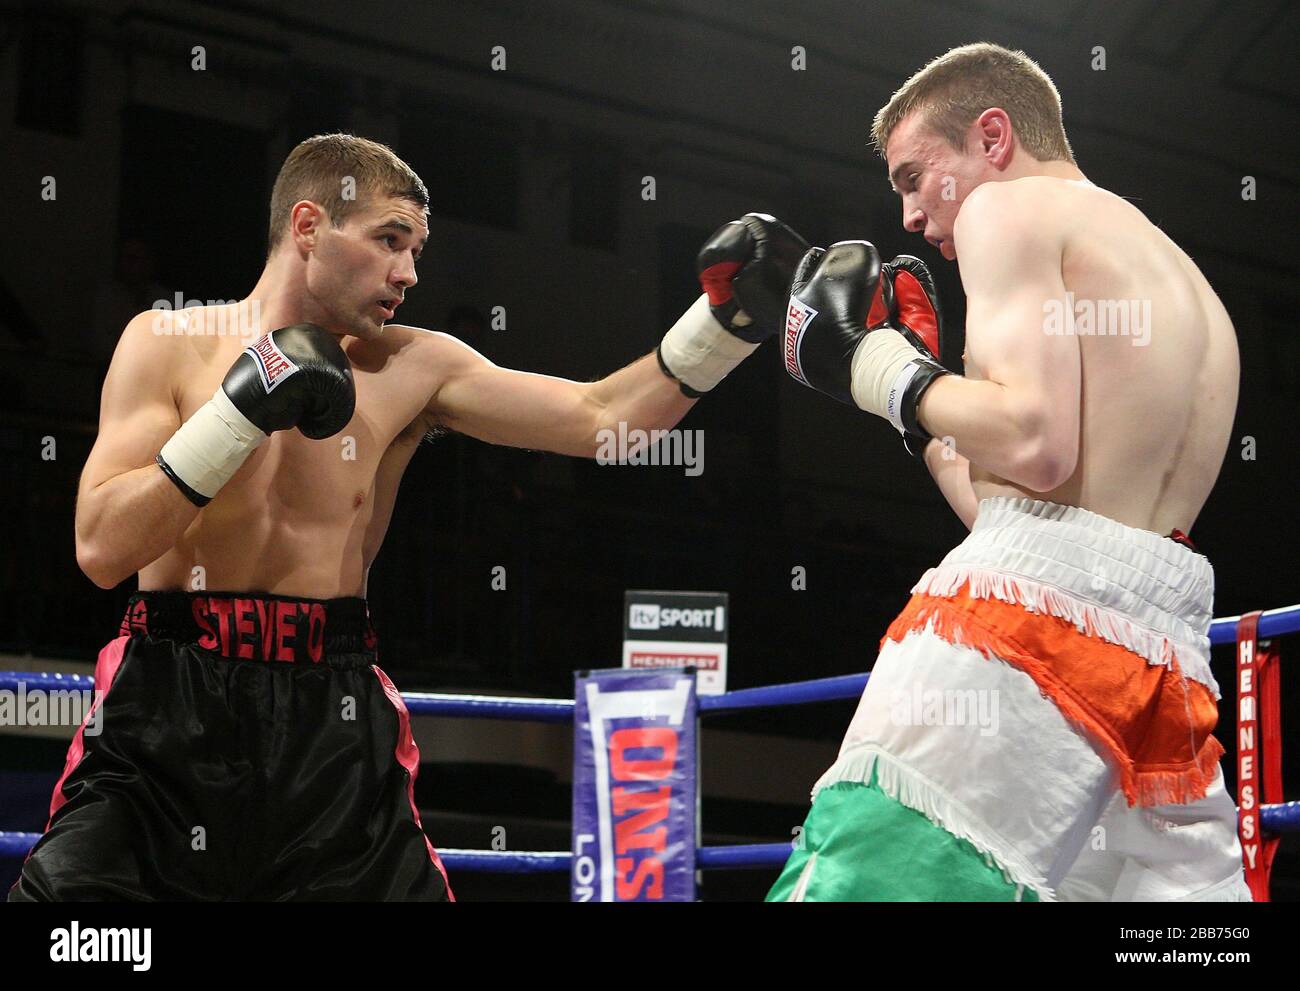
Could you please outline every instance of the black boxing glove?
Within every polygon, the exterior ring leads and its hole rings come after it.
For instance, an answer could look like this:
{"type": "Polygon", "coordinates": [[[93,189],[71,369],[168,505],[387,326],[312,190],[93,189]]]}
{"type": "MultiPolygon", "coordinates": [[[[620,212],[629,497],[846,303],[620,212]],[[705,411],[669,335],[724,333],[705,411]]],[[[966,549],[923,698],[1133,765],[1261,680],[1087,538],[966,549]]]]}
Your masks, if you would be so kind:
{"type": "Polygon", "coordinates": [[[350,364],[336,337],[319,326],[305,323],[282,328],[260,338],[235,360],[220,386],[235,407],[265,434],[295,427],[312,440],[324,439],[340,431],[355,413],[355,391],[350,364]]]}
{"type": "Polygon", "coordinates": [[[787,371],[798,380],[837,399],[887,419],[902,433],[912,433],[927,441],[930,436],[917,420],[917,407],[926,389],[947,371],[913,344],[883,316],[896,307],[897,299],[891,302],[889,280],[882,281],[882,265],[876,248],[866,241],[845,241],[826,249],[814,248],[805,255],[793,279],[785,330],[784,349],[787,371]]]}
{"type": "Polygon", "coordinates": [[[350,364],[336,336],[313,324],[298,324],[265,334],[237,357],[213,397],[177,430],[156,457],[156,462],[192,503],[205,506],[271,432],[297,427],[308,439],[323,439],[340,431],[352,417],[355,407],[355,391],[350,364]]]}
{"type": "Polygon", "coordinates": [[[700,285],[709,297],[711,313],[722,326],[743,340],[758,344],[780,332],[785,317],[790,285],[794,272],[809,247],[802,237],[774,217],[760,213],[751,213],[718,229],[696,256],[700,285]]]}
{"type": "Polygon", "coordinates": [[[751,213],[716,230],[697,255],[697,271],[704,294],[671,328],[657,349],[661,370],[678,381],[684,394],[695,398],[709,391],[765,340],[778,334],[785,316],[790,280],[808,246],[804,240],[784,224],[767,214],[751,213]]]}

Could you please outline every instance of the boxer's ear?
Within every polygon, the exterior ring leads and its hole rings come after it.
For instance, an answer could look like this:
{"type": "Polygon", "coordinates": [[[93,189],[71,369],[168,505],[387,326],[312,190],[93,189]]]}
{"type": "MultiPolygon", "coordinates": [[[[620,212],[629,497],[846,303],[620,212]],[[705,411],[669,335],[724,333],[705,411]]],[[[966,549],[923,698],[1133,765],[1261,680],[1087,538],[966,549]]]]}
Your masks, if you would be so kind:
{"type": "Polygon", "coordinates": [[[289,218],[290,235],[298,246],[306,250],[311,250],[315,248],[321,232],[329,222],[328,215],[320,205],[310,200],[300,200],[294,204],[290,211],[289,218]]]}

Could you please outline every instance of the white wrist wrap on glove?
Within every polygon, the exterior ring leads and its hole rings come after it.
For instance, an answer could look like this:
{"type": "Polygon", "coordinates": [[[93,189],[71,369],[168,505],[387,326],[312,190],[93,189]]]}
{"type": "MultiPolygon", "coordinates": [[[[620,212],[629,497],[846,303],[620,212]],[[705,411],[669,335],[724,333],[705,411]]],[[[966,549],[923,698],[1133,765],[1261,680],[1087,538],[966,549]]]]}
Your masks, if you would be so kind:
{"type": "Polygon", "coordinates": [[[702,294],[665,335],[660,346],[660,355],[667,368],[678,380],[697,392],[709,392],[760,345],[742,340],[722,327],[710,312],[708,294],[702,294]]]}
{"type": "Polygon", "coordinates": [[[177,477],[196,492],[208,498],[214,497],[248,457],[268,436],[247,419],[233,404],[220,385],[211,399],[197,410],[173,435],[161,449],[160,455],[177,477]]]}
{"type": "Polygon", "coordinates": [[[854,352],[851,365],[851,393],[856,404],[864,410],[886,418],[903,434],[905,428],[902,420],[900,404],[907,386],[922,367],[915,360],[923,356],[900,332],[888,327],[881,327],[867,333],[854,352]]]}

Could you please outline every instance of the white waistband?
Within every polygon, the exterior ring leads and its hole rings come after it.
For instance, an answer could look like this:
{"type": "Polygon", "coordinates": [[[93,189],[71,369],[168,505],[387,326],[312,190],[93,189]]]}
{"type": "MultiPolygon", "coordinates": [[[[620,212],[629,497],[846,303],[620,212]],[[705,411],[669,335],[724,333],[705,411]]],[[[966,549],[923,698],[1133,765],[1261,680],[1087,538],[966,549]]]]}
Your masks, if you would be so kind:
{"type": "Polygon", "coordinates": [[[1174,540],[1128,526],[1081,508],[1024,498],[996,497],[981,500],[970,535],[922,578],[913,592],[951,596],[966,582],[975,598],[995,597],[1073,620],[1080,629],[1131,648],[1155,663],[1166,663],[1176,653],[1186,674],[1215,688],[1209,672],[1209,626],[1212,619],[1214,571],[1206,558],[1174,540]]]}

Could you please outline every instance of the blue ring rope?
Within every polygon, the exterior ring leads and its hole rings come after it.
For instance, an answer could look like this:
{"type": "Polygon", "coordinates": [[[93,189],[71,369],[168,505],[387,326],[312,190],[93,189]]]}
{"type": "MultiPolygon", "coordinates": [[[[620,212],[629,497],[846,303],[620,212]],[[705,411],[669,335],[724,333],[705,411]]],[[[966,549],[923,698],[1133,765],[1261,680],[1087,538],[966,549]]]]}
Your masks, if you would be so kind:
{"type": "MultiPolygon", "coordinates": [[[[437,693],[403,693],[403,698],[412,714],[467,718],[490,718],[558,723],[573,722],[575,703],[570,699],[537,699],[437,693]]],[[[744,689],[699,699],[699,709],[704,713],[858,698],[868,679],[868,674],[853,674],[809,681],[744,689]]],[[[567,852],[522,852],[445,849],[439,854],[448,870],[474,872],[515,873],[568,872],[573,856],[567,852]]],[[[787,861],[791,847],[786,843],[701,847],[697,852],[697,865],[703,869],[780,867],[787,861]]],[[[43,690],[94,690],[92,675],[45,672],[0,671],[0,690],[38,689],[43,690]]],[[[1300,831],[1300,801],[1261,806],[1261,825],[1265,832],[1277,834],[1300,831]]],[[[1257,635],[1260,639],[1300,632],[1300,604],[1264,612],[1260,618],[1257,635]]],[[[0,858],[24,857],[41,834],[0,831],[0,858]]],[[[1213,620],[1209,634],[1212,645],[1234,642],[1240,616],[1213,620]]]]}

